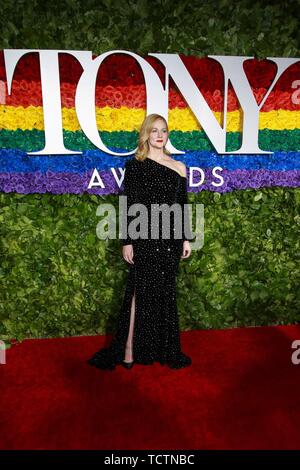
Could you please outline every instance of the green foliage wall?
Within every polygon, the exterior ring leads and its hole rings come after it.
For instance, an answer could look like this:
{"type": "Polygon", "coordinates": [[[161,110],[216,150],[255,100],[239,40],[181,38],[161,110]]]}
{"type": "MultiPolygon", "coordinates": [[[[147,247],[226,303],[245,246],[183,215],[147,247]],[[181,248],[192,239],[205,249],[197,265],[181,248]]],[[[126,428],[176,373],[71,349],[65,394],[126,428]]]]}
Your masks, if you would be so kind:
{"type": "MultiPolygon", "coordinates": [[[[100,219],[96,214],[96,209],[101,201],[111,202],[118,210],[118,196],[113,195],[105,197],[90,195],[34,195],[1,194],[1,257],[2,261],[0,273],[1,289],[1,322],[0,337],[13,338],[94,334],[114,331],[128,266],[121,256],[121,247],[118,240],[99,240],[96,235],[96,226],[100,219]]],[[[206,192],[189,194],[189,203],[204,203],[205,229],[204,245],[201,250],[193,251],[190,259],[181,261],[178,282],[178,307],[182,329],[205,328],[215,328],[293,323],[300,321],[300,297],[299,293],[300,275],[300,189],[269,188],[258,191],[248,190],[222,194],[206,192]]]]}
{"type": "Polygon", "coordinates": [[[1,6],[0,22],[2,33],[1,48],[54,48],[88,50],[99,53],[115,49],[130,50],[137,53],[160,52],[182,53],[200,56],[211,54],[240,55],[249,55],[262,58],[267,56],[298,57],[300,40],[299,21],[299,0],[265,1],[240,0],[236,2],[229,0],[212,1],[186,0],[128,0],[124,1],[114,0],[54,0],[50,1],[40,0],[25,1],[21,0],[5,0],[1,6]]]}

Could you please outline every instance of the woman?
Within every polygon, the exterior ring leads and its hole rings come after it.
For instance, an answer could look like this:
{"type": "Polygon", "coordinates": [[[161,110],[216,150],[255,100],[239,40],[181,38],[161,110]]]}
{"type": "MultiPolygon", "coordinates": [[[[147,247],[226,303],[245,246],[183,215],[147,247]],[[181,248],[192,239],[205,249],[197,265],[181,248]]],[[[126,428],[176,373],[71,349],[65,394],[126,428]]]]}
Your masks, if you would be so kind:
{"type": "Polygon", "coordinates": [[[184,204],[187,204],[187,191],[186,168],[184,163],[173,160],[165,148],[169,133],[167,122],[163,117],[157,114],[151,114],[145,118],[140,130],[138,148],[134,158],[128,160],[125,165],[124,188],[123,196],[127,196],[127,210],[135,203],[142,204],[148,210],[146,222],[142,236],[133,236],[131,223],[137,216],[128,215],[126,223],[122,220],[127,232],[121,241],[123,258],[129,265],[127,281],[122,305],[118,320],[117,332],[108,348],[102,348],[89,359],[88,363],[99,368],[113,370],[118,363],[129,370],[135,363],[144,364],[152,364],[156,361],[173,369],[178,369],[191,364],[191,359],[181,351],[179,326],[176,299],[176,279],[180,258],[188,258],[191,253],[190,240],[192,240],[188,215],[184,218],[184,204]],[[165,203],[169,207],[176,203],[180,210],[180,219],[170,210],[168,239],[165,234],[166,226],[161,223],[153,222],[151,209],[165,203]],[[150,231],[158,227],[158,237],[150,231]],[[178,224],[182,232],[178,238],[178,224]]]}

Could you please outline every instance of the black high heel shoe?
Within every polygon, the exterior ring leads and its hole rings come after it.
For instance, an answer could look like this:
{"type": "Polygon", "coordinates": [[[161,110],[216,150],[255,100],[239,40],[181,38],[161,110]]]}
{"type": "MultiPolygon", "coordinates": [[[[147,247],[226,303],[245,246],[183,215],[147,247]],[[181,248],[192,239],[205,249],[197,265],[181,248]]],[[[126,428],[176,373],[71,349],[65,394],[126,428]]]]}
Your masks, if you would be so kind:
{"type": "Polygon", "coordinates": [[[124,368],[129,369],[131,369],[133,367],[134,363],[134,361],[130,362],[128,362],[122,361],[121,364],[124,368]]]}

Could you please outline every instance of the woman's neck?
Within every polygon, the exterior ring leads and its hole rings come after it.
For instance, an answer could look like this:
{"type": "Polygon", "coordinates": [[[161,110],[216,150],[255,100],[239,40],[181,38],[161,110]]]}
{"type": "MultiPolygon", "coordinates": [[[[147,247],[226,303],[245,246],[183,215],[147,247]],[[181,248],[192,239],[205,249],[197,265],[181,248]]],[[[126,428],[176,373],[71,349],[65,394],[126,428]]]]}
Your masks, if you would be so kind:
{"type": "Polygon", "coordinates": [[[148,153],[147,157],[148,159],[148,157],[156,161],[160,161],[164,160],[167,156],[164,152],[163,149],[153,149],[148,153]]]}

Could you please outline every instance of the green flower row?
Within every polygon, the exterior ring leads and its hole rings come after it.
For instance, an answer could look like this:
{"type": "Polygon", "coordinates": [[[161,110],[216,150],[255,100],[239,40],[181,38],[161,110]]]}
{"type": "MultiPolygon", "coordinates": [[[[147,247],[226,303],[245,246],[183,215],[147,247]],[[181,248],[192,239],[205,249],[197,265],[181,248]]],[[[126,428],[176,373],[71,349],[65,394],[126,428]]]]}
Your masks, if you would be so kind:
{"type": "MultiPolygon", "coordinates": [[[[262,150],[279,151],[300,151],[300,129],[279,131],[264,129],[259,132],[259,145],[262,150]]],[[[34,130],[24,130],[16,130],[18,131],[1,130],[0,135],[0,148],[16,148],[25,151],[35,150],[43,147],[45,143],[44,136],[44,131],[34,130]]],[[[170,140],[175,147],[180,150],[216,151],[208,139],[204,131],[193,131],[189,132],[175,131],[170,131],[170,140]]],[[[101,136],[102,140],[106,146],[129,150],[136,147],[139,134],[135,131],[131,132],[121,131],[112,132],[102,131],[101,136]]],[[[71,132],[69,131],[63,131],[65,144],[67,148],[81,150],[91,150],[98,149],[87,138],[82,131],[71,132]]],[[[240,148],[242,134],[238,132],[227,133],[227,151],[234,151],[240,148]]]]}

